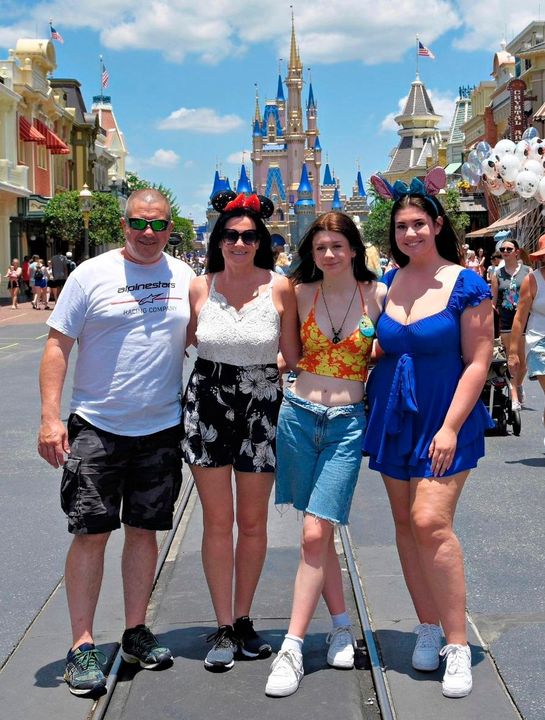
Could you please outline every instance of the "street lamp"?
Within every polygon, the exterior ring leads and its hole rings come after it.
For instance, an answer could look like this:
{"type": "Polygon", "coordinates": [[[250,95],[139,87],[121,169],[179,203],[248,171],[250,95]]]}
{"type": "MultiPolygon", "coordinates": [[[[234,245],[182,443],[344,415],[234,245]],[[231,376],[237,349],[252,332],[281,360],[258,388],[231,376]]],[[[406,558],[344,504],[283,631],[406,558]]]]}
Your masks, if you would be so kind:
{"type": "Polygon", "coordinates": [[[87,184],[85,183],[79,194],[79,200],[84,226],[84,239],[83,260],[87,260],[89,257],[89,220],[92,203],[92,193],[89,189],[87,184]]]}

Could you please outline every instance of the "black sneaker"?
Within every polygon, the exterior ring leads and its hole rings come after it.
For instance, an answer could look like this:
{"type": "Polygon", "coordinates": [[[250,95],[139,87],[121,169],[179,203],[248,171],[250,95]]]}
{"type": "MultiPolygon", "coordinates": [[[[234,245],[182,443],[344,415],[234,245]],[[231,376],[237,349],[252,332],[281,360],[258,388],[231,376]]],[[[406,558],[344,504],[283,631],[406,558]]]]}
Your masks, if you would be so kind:
{"type": "Polygon", "coordinates": [[[121,655],[124,660],[129,663],[139,663],[142,668],[148,669],[152,669],[172,663],[172,655],[169,649],[160,645],[157,639],[146,625],[142,624],[124,631],[122,638],[121,651],[121,655]]]}
{"type": "Polygon", "coordinates": [[[205,668],[210,670],[221,671],[228,670],[232,668],[234,664],[234,655],[237,649],[238,643],[233,630],[233,627],[229,625],[221,625],[217,631],[206,638],[207,642],[213,642],[213,646],[208,653],[204,661],[205,668]]]}
{"type": "Polygon", "coordinates": [[[90,643],[84,643],[72,651],[70,649],[67,655],[64,675],[64,679],[68,685],[71,693],[80,696],[96,694],[104,694],[106,685],[106,680],[101,667],[101,662],[106,663],[106,658],[103,653],[97,650],[94,644],[90,643]]]}
{"type": "Polygon", "coordinates": [[[253,622],[248,616],[244,616],[237,619],[234,624],[234,631],[240,652],[246,657],[251,658],[255,658],[259,657],[264,658],[270,656],[272,650],[271,645],[258,635],[253,627],[253,622]]]}

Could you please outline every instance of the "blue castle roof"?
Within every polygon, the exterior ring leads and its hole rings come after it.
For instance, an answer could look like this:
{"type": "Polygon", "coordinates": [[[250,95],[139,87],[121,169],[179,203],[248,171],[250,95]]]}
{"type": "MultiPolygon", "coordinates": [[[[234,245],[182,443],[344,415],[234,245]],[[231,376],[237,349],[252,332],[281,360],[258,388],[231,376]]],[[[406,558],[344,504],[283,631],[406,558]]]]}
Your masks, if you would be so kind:
{"type": "Polygon", "coordinates": [[[329,166],[329,163],[326,163],[324,174],[324,178],[323,182],[323,186],[330,185],[328,186],[335,185],[335,181],[333,180],[329,166]]]}
{"type": "Polygon", "coordinates": [[[357,183],[358,193],[360,197],[366,197],[366,193],[364,187],[362,178],[361,173],[362,172],[358,171],[357,176],[357,183]]]}
{"type": "Polygon", "coordinates": [[[281,76],[279,73],[278,77],[278,81],[277,94],[276,99],[279,101],[283,101],[285,100],[281,76]]]}
{"type": "Polygon", "coordinates": [[[261,133],[265,138],[267,135],[268,121],[271,116],[274,118],[276,133],[277,137],[281,137],[283,133],[277,106],[275,105],[267,104],[264,109],[264,113],[262,122],[261,127],[261,133]]]}
{"type": "Polygon", "coordinates": [[[319,136],[316,136],[314,147],[315,150],[322,150],[319,138],[319,136]]]}
{"type": "Polygon", "coordinates": [[[333,197],[331,209],[334,210],[338,211],[342,211],[343,209],[342,202],[341,204],[338,188],[335,188],[334,196],[333,197]]]}
{"type": "Polygon", "coordinates": [[[313,191],[312,187],[309,180],[307,168],[305,162],[302,167],[302,170],[300,182],[298,189],[298,194],[305,193],[312,193],[313,191]]]}
{"type": "Polygon", "coordinates": [[[310,83],[309,86],[309,92],[307,104],[307,109],[314,108],[316,108],[316,106],[313,93],[312,83],[310,83]]]}
{"type": "Polygon", "coordinates": [[[245,166],[242,163],[241,168],[240,176],[237,184],[237,188],[236,192],[239,193],[251,194],[253,192],[250,181],[247,175],[245,166]]]}

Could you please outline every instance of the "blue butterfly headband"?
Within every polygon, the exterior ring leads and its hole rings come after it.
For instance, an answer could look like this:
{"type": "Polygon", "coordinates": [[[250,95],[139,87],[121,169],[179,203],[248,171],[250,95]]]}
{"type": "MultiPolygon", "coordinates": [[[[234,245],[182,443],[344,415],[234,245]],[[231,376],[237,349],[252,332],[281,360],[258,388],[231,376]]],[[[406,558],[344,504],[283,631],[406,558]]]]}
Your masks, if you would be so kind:
{"type": "Polygon", "coordinates": [[[446,176],[444,168],[440,167],[436,167],[429,171],[423,181],[416,177],[412,179],[410,185],[400,180],[396,180],[392,186],[382,175],[375,175],[371,176],[370,180],[373,186],[379,195],[385,199],[391,199],[397,201],[406,196],[417,197],[421,197],[430,200],[439,213],[439,208],[434,197],[446,184],[446,176]]]}

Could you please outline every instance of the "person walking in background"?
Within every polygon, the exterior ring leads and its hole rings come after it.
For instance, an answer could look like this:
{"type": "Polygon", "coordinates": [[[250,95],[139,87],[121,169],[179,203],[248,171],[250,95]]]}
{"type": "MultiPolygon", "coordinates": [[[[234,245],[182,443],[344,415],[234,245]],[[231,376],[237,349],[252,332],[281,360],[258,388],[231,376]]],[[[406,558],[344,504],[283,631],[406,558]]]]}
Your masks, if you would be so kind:
{"type": "Polygon", "coordinates": [[[389,230],[391,249],[399,268],[385,275],[384,281],[388,289],[383,313],[376,328],[382,354],[368,381],[369,419],[363,449],[369,456],[369,468],[381,472],[392,510],[401,566],[419,621],[412,665],[417,670],[434,671],[444,657],[446,664],[441,691],[448,697],[464,697],[472,690],[471,655],[466,632],[466,597],[462,549],[453,528],[454,512],[468,474],[484,454],[484,432],[494,425],[479,397],[491,362],[493,336],[490,291],[483,279],[464,265],[455,234],[439,200],[434,196],[446,181],[443,169],[432,169],[423,183],[415,177],[409,187],[398,180],[392,187],[375,175],[370,179],[381,196],[394,199],[389,230]],[[441,649],[443,631],[447,644],[441,649]]]}
{"type": "Polygon", "coordinates": [[[303,356],[298,365],[298,377],[285,392],[279,418],[277,445],[278,455],[275,501],[277,505],[289,503],[304,513],[301,540],[301,555],[295,583],[290,623],[279,653],[272,664],[265,691],[268,696],[281,697],[296,693],[303,676],[303,641],[319,600],[323,596],[332,619],[327,662],[333,667],[346,669],[354,666],[354,639],[344,597],[340,565],[334,544],[335,525],[346,525],[361,463],[361,444],[365,423],[363,398],[376,321],[380,312],[385,290],[366,265],[366,252],[357,227],[348,215],[337,212],[329,212],[318,217],[308,229],[298,249],[298,264],[292,275],[296,293],[303,356]]]}
{"type": "Polygon", "coordinates": [[[56,302],[63,288],[68,276],[68,264],[66,256],[60,253],[56,253],[51,259],[52,278],[51,279],[51,297],[56,302]]]}
{"type": "Polygon", "coordinates": [[[22,265],[22,269],[21,282],[22,280],[21,288],[25,295],[27,299],[31,299],[32,295],[30,284],[30,258],[27,254],[24,258],[22,265]]]}
{"type": "MultiPolygon", "coordinates": [[[[523,279],[520,289],[520,297],[512,326],[508,362],[510,372],[513,377],[517,377],[520,371],[520,367],[525,361],[529,379],[538,381],[543,392],[545,393],[545,234],[539,238],[537,250],[529,255],[531,261],[536,264],[536,268],[523,279]]],[[[542,414],[542,422],[545,426],[545,409],[542,414]]]]}
{"type": "Polygon", "coordinates": [[[67,275],[68,277],[75,268],[76,268],[76,264],[74,260],[73,261],[73,256],[72,252],[68,251],[66,254],[66,261],[67,275]]]}
{"type": "Polygon", "coordinates": [[[10,291],[11,305],[11,309],[18,309],[18,301],[20,290],[22,274],[22,268],[20,267],[18,258],[14,258],[4,277],[8,279],[8,290],[10,291]]]}
{"type": "Polygon", "coordinates": [[[47,270],[41,258],[38,258],[33,264],[34,268],[33,273],[33,280],[35,292],[32,303],[35,310],[40,310],[43,304],[44,309],[48,309],[47,300],[47,270]]]}
{"type": "Polygon", "coordinates": [[[39,293],[39,288],[36,287],[34,280],[34,275],[39,257],[38,255],[33,255],[29,264],[29,280],[31,292],[32,304],[35,309],[36,297],[39,293]]]}
{"type": "Polygon", "coordinates": [[[54,291],[54,277],[52,267],[52,261],[48,260],[46,265],[44,267],[44,274],[47,282],[46,291],[46,300],[45,309],[47,310],[51,309],[49,305],[52,292],[54,291]]]}
{"type": "MultiPolygon", "coordinates": [[[[516,240],[508,237],[501,242],[499,251],[504,261],[504,265],[496,270],[491,279],[491,287],[493,304],[499,315],[499,327],[501,339],[507,358],[511,352],[511,330],[519,300],[520,288],[525,277],[531,272],[531,268],[523,263],[520,257],[520,247],[516,240]]],[[[512,394],[512,410],[520,410],[524,401],[523,380],[526,373],[525,356],[521,355],[516,375],[512,376],[511,388],[512,394]]],[[[513,348],[514,352],[518,352],[518,348],[513,348]]]]}
{"type": "Polygon", "coordinates": [[[207,639],[213,644],[204,661],[205,669],[222,671],[232,669],[237,649],[248,659],[271,655],[271,646],[252,628],[251,606],[266,555],[268,505],[276,463],[275,443],[277,418],[281,397],[280,377],[276,359],[280,348],[289,367],[295,367],[299,354],[295,295],[288,279],[275,273],[270,234],[263,221],[273,213],[273,203],[264,196],[235,194],[229,191],[216,194],[211,202],[220,215],[210,236],[207,252],[207,274],[195,278],[190,287],[191,323],[187,341],[193,342],[195,333],[198,356],[184,396],[182,451],[194,476],[203,512],[202,562],[219,629],[207,639]],[[236,521],[238,537],[234,545],[233,528],[236,521]]]}
{"type": "Polygon", "coordinates": [[[102,580],[105,548],[111,532],[123,523],[125,532],[122,568],[126,628],[121,641],[122,659],[148,669],[165,666],[173,660],[169,649],[161,645],[145,623],[157,560],[157,531],[171,529],[174,504],[181,488],[180,420],[183,357],[189,313],[189,283],[194,274],[186,264],[164,253],[172,226],[169,202],[158,190],[146,189],[131,193],[121,223],[126,244],[87,261],[72,272],[49,320],[50,330],[40,368],[42,418],[38,439],[38,453],[55,468],[64,465],[61,487],[61,505],[68,518],[68,530],[74,535],[66,560],[65,581],[73,638],[66,660],[64,678],[74,695],[91,695],[104,692],[106,681],[93,637],[93,623],[102,580]],[[78,353],[68,427],[61,421],[61,398],[70,352],[77,339],[78,353]]]}

